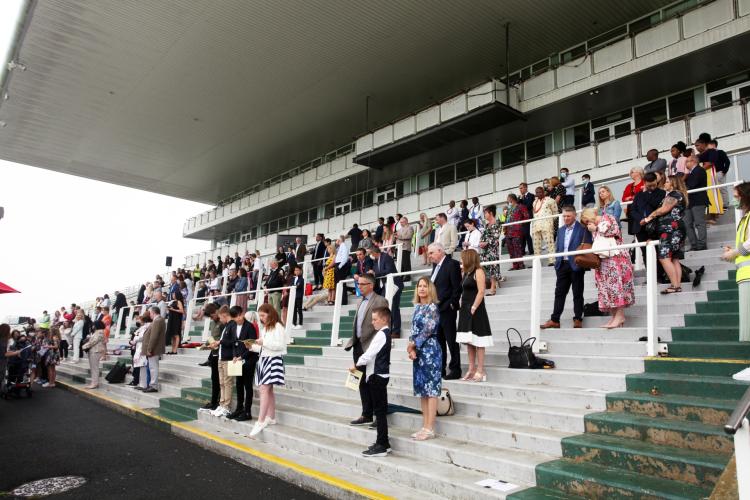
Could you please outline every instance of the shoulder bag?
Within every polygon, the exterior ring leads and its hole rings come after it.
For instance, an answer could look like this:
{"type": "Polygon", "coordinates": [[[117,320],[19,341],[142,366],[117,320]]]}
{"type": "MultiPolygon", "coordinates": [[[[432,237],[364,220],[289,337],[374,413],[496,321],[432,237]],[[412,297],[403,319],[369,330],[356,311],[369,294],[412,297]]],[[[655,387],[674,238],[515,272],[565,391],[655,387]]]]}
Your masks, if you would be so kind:
{"type": "MultiPolygon", "coordinates": [[[[600,257],[595,253],[588,253],[586,254],[576,255],[574,259],[575,264],[580,268],[585,269],[598,269],[600,266],[600,257]]],[[[585,250],[593,248],[591,243],[581,243],[577,250],[585,250]]]]}
{"type": "Polygon", "coordinates": [[[529,369],[534,367],[536,362],[536,358],[533,352],[532,346],[535,341],[535,337],[530,337],[524,341],[520,333],[514,328],[509,328],[506,332],[506,338],[508,339],[509,347],[508,352],[509,368],[529,369]],[[509,338],[509,331],[514,331],[518,336],[521,341],[521,346],[513,346],[509,338]]]}
{"type": "Polygon", "coordinates": [[[454,403],[452,399],[451,395],[448,389],[443,388],[440,395],[437,400],[437,410],[436,412],[437,416],[450,416],[455,414],[455,410],[454,403]]]}
{"type": "Polygon", "coordinates": [[[606,237],[598,235],[594,239],[591,247],[595,254],[602,258],[608,258],[614,256],[616,251],[611,250],[613,247],[618,246],[614,237],[606,237]]]}

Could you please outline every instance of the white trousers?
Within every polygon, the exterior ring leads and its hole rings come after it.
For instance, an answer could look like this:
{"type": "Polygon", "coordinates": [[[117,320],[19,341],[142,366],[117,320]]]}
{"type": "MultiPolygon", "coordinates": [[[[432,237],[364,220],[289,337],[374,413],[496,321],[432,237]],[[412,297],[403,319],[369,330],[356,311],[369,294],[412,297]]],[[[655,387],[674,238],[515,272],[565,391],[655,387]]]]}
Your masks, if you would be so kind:
{"type": "Polygon", "coordinates": [[[73,351],[73,359],[74,363],[79,361],[79,356],[81,340],[81,335],[76,335],[72,337],[72,341],[71,343],[73,351]]]}

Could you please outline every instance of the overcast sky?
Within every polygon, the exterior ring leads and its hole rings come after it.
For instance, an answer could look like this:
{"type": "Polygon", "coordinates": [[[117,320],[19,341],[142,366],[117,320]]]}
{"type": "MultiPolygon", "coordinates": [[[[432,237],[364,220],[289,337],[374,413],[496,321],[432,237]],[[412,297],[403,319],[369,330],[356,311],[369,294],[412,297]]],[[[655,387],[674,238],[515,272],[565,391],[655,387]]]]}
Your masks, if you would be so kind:
{"type": "Polygon", "coordinates": [[[176,266],[183,264],[183,256],[209,249],[209,241],[182,239],[182,228],[186,219],[212,207],[207,205],[12,163],[0,160],[0,204],[5,210],[5,216],[0,221],[0,281],[17,289],[23,293],[0,295],[0,323],[10,315],[38,316],[43,309],[52,310],[71,303],[92,300],[99,295],[152,279],[156,273],[165,272],[165,256],[172,255],[176,266]]]}

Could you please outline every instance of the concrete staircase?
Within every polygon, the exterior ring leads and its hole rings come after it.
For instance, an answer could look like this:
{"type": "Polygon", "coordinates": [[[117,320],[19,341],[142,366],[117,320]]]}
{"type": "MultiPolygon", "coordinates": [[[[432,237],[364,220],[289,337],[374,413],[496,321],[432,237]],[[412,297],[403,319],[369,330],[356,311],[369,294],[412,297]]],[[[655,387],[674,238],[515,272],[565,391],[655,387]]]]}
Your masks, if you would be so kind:
{"type": "MultiPolygon", "coordinates": [[[[305,315],[305,330],[293,330],[294,342],[286,359],[287,387],[277,391],[278,425],[266,428],[255,443],[288,455],[301,456],[322,468],[333,466],[340,477],[367,484],[399,498],[504,498],[508,493],[476,486],[478,480],[493,478],[509,482],[519,498],[560,498],[568,496],[611,498],[628,495],[631,489],[600,489],[591,470],[602,470],[622,483],[633,473],[638,480],[662,480],[655,472],[666,467],[694,471],[695,482],[683,481],[684,491],[673,498],[698,498],[728,456],[727,440],[710,430],[696,434],[697,415],[710,414],[714,420],[700,425],[714,426],[730,408],[736,389],[727,377],[745,365],[702,360],[689,363],[646,359],[646,345],[637,339],[645,334],[645,289],[641,272],[637,278],[636,305],[627,311],[626,327],[612,331],[597,328],[606,318],[585,318],[583,330],[572,330],[572,297],[563,316],[563,328],[541,333],[549,351],[541,355],[556,362],[555,370],[509,370],[505,330],[511,326],[528,335],[530,270],[509,272],[496,296],[486,298],[496,345],[487,350],[487,383],[445,381],[456,403],[456,415],[437,419],[437,439],[416,444],[407,436],[421,426],[421,415],[406,409],[420,407],[412,392],[412,365],[405,353],[407,338],[394,340],[389,397],[393,412],[388,416],[394,454],[384,459],[363,459],[359,453],[374,441],[374,430],[349,426],[347,422],[361,413],[358,394],[343,387],[346,368],[352,363],[351,354],[330,345],[332,307],[320,306],[305,315]],[[670,460],[652,466],[654,473],[633,472],[623,465],[617,471],[605,458],[636,464],[668,445],[670,460]],[[680,448],[670,436],[668,443],[646,439],[655,429],[659,435],[678,436],[686,442],[697,436],[715,448],[680,448]],[[704,393],[692,394],[691,370],[704,370],[721,380],[705,379],[699,384],[704,393]],[[720,395],[721,401],[712,404],[690,400],[710,394],[720,395]],[[704,452],[700,470],[695,469],[699,456],[682,459],[697,450],[704,452]],[[662,395],[657,404],[650,392],[654,385],[662,395]],[[623,444],[616,440],[624,433],[631,440],[623,444]]],[[[736,311],[736,292],[726,278],[733,265],[718,260],[720,245],[733,240],[734,228],[726,224],[709,229],[710,250],[688,253],[685,264],[695,270],[702,265],[707,269],[700,287],[683,286],[684,293],[659,297],[659,335],[674,356],[701,358],[709,356],[750,359],[750,351],[736,342],[736,325],[732,331],[732,310],[736,311]],[[720,337],[726,344],[716,345],[720,337]]],[[[196,424],[226,437],[248,435],[252,422],[225,421],[197,411],[210,397],[209,369],[196,365],[207,356],[203,351],[183,350],[179,356],[166,356],[161,365],[161,393],[147,395],[121,385],[105,385],[100,389],[116,399],[136,404],[175,421],[197,420],[196,424]]],[[[551,312],[555,278],[553,268],[543,268],[543,318],[551,312]]],[[[80,384],[86,379],[85,365],[65,365],[60,366],[59,375],[80,384]]],[[[401,299],[404,333],[406,337],[412,314],[412,289],[406,289],[401,299]]],[[[342,312],[341,338],[351,331],[355,305],[346,306],[342,312]]],[[[586,303],[596,301],[596,290],[592,273],[586,273],[586,303]]]]}

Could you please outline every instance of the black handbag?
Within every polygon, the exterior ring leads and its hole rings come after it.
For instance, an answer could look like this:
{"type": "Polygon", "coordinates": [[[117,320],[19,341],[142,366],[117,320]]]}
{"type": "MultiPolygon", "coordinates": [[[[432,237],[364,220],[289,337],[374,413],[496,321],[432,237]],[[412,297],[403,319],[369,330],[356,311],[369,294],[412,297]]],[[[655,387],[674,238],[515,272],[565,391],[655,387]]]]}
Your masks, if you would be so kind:
{"type": "Polygon", "coordinates": [[[126,364],[120,361],[118,361],[111,369],[105,378],[109,383],[115,384],[124,383],[125,379],[128,368],[126,364]]]}
{"type": "Polygon", "coordinates": [[[509,368],[526,369],[533,368],[536,364],[536,357],[533,352],[532,346],[536,339],[535,337],[530,337],[524,341],[520,333],[514,328],[509,328],[506,332],[506,337],[508,340],[509,347],[508,352],[509,368]],[[509,331],[513,331],[517,334],[521,341],[521,346],[513,346],[509,338],[509,331]]]}

